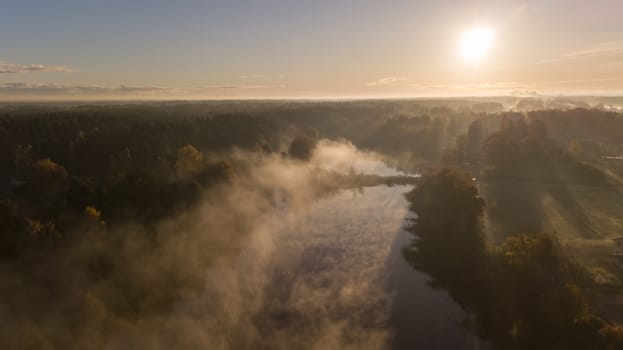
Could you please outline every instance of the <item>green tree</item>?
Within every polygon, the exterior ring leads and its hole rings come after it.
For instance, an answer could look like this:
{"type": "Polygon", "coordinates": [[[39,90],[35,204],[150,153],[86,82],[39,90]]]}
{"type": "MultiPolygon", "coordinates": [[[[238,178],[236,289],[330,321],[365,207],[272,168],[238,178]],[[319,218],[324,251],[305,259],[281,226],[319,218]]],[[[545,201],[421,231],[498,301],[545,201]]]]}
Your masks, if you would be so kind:
{"type": "Polygon", "coordinates": [[[298,136],[292,140],[289,147],[288,154],[292,157],[301,160],[307,160],[311,159],[317,143],[317,140],[307,136],[298,136]]]}
{"type": "Polygon", "coordinates": [[[475,295],[471,286],[475,283],[485,283],[482,266],[487,263],[486,247],[481,228],[481,223],[485,202],[479,195],[476,185],[469,174],[453,168],[441,168],[424,174],[416,188],[405,195],[411,204],[411,209],[417,216],[410,230],[416,237],[410,246],[404,250],[404,256],[409,264],[432,275],[435,284],[449,289],[468,292],[456,297],[462,305],[474,304],[481,296],[475,295]]]}

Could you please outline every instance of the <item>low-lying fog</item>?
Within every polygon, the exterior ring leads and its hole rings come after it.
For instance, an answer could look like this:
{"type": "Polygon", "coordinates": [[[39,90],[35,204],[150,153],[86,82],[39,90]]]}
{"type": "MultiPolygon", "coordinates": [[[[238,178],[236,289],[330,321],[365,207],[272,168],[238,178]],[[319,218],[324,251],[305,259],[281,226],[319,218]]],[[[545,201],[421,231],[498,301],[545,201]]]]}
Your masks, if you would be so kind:
{"type": "Polygon", "coordinates": [[[134,348],[155,349],[238,349],[243,348],[308,349],[455,348],[473,348],[473,339],[457,325],[465,318],[444,292],[431,290],[426,284],[427,277],[407,266],[400,254],[410,238],[403,229],[409,214],[406,200],[402,197],[410,186],[382,186],[318,193],[312,169],[321,168],[340,171],[395,175],[399,173],[384,165],[376,156],[358,151],[351,144],[321,141],[311,162],[294,161],[277,156],[260,156],[239,152],[230,156],[249,166],[248,176],[241,176],[234,184],[215,190],[198,208],[157,225],[157,245],[145,240],[132,224],[120,229],[121,251],[110,250],[115,267],[108,277],[96,283],[87,283],[80,267],[88,257],[105,248],[107,238],[96,232],[85,233],[85,240],[59,258],[52,266],[40,266],[41,272],[65,271],[54,305],[49,302],[50,293],[23,288],[21,276],[11,275],[1,285],[16,296],[10,301],[22,314],[12,314],[10,306],[0,308],[3,324],[13,325],[0,332],[3,336],[35,337],[40,335],[82,348],[122,349],[134,348]],[[122,311],[129,296],[143,296],[136,311],[130,314],[122,311]],[[64,311],[72,308],[73,300],[83,300],[85,312],[80,315],[69,315],[64,311]],[[183,282],[179,290],[168,290],[170,280],[183,282]],[[174,300],[172,309],[159,306],[170,299],[174,300]],[[63,327],[76,321],[71,330],[63,327]]]}
{"type": "MultiPolygon", "coordinates": [[[[189,320],[183,314],[185,330],[188,322],[197,333],[187,339],[191,348],[194,343],[236,348],[367,349],[424,347],[429,348],[471,348],[473,340],[458,325],[464,316],[444,292],[433,292],[426,283],[427,277],[411,269],[402,261],[401,248],[411,239],[403,229],[409,214],[406,201],[403,196],[410,186],[381,186],[343,191],[308,203],[308,180],[305,169],[315,167],[346,172],[350,171],[384,175],[402,174],[388,167],[375,156],[357,151],[351,144],[321,141],[310,164],[279,162],[256,171],[256,181],[281,189],[275,192],[276,209],[262,219],[262,224],[247,240],[241,253],[232,259],[227,259],[207,271],[208,298],[211,305],[220,305],[219,309],[202,314],[211,321],[202,318],[189,320]]],[[[201,306],[192,304],[187,310],[200,310],[201,306]]]]}

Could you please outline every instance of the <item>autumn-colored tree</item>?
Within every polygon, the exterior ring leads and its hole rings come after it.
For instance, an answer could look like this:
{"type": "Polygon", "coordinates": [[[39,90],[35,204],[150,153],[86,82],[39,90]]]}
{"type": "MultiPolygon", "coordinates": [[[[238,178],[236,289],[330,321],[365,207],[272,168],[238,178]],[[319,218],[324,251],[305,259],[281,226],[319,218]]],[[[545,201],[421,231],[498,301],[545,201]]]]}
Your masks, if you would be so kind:
{"type": "Polygon", "coordinates": [[[203,164],[203,160],[204,158],[202,152],[198,150],[198,149],[191,145],[186,145],[177,149],[175,167],[177,174],[182,178],[188,178],[200,170],[203,164]]]}
{"type": "Polygon", "coordinates": [[[22,172],[24,184],[19,189],[21,194],[31,197],[45,197],[47,202],[51,202],[56,199],[60,199],[62,195],[66,192],[70,184],[68,173],[64,167],[54,162],[48,158],[40,159],[34,162],[29,166],[25,167],[22,172]]]}
{"type": "Polygon", "coordinates": [[[32,180],[42,192],[52,195],[62,193],[68,188],[69,182],[69,178],[68,173],[64,167],[52,161],[49,158],[41,159],[34,163],[32,180]]]}

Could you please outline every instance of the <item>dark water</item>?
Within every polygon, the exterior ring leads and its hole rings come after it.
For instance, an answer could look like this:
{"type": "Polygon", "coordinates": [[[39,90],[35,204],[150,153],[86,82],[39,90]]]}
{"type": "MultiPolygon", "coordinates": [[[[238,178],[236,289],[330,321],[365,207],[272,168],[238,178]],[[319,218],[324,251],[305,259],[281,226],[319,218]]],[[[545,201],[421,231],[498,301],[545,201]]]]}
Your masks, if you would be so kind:
{"type": "Polygon", "coordinates": [[[406,264],[401,255],[401,249],[411,241],[411,235],[404,230],[400,230],[396,236],[388,261],[389,281],[389,287],[394,293],[391,316],[389,323],[393,333],[391,348],[396,349],[486,349],[477,338],[472,336],[465,330],[458,324],[465,319],[466,315],[450,298],[444,290],[434,290],[427,284],[428,276],[420,272],[414,270],[406,264]]]}
{"type": "Polygon", "coordinates": [[[427,284],[428,276],[412,269],[402,260],[401,249],[411,240],[404,228],[409,212],[403,194],[409,190],[409,186],[378,186],[357,191],[345,191],[336,196],[318,201],[305,213],[288,224],[277,237],[277,250],[282,252],[275,260],[273,275],[267,298],[270,305],[278,304],[279,315],[285,328],[293,332],[299,329],[313,329],[318,339],[329,339],[326,344],[316,344],[316,348],[374,348],[417,349],[480,349],[477,340],[458,325],[466,316],[444,291],[433,290],[427,284]]]}

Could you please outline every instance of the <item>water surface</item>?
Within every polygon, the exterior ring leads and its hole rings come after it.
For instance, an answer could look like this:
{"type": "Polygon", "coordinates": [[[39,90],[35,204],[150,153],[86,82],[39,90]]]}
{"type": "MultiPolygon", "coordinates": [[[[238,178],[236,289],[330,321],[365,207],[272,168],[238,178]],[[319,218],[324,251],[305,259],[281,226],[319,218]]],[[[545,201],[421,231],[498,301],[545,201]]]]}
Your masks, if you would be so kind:
{"type": "Polygon", "coordinates": [[[433,290],[427,284],[428,276],[409,267],[401,257],[401,249],[409,243],[410,236],[404,229],[409,213],[407,203],[403,195],[411,186],[375,187],[344,191],[332,197],[319,200],[307,211],[281,229],[275,239],[276,251],[280,252],[274,259],[272,278],[266,293],[266,311],[286,333],[302,330],[316,332],[313,337],[330,339],[325,346],[344,346],[375,348],[388,346],[397,349],[477,349],[478,345],[474,338],[458,325],[466,316],[444,291],[433,290]]]}

